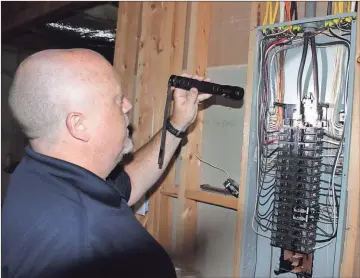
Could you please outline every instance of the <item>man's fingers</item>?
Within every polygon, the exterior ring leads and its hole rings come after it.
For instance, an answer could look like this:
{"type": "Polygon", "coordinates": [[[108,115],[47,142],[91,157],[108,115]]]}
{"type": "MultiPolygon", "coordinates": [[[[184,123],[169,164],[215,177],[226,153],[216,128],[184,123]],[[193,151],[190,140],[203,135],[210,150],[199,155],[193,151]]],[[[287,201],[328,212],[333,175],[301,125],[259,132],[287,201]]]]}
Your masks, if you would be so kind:
{"type": "Polygon", "coordinates": [[[189,78],[192,78],[194,76],[187,73],[183,73],[181,76],[189,78]]]}
{"type": "Polygon", "coordinates": [[[203,81],[204,79],[204,77],[196,75],[195,76],[194,74],[193,79],[198,79],[196,80],[203,81]]]}
{"type": "Polygon", "coordinates": [[[198,90],[194,88],[192,88],[189,93],[189,99],[191,103],[196,103],[198,100],[198,95],[199,97],[198,90]]]}
{"type": "Polygon", "coordinates": [[[198,97],[198,101],[200,102],[210,98],[212,95],[211,94],[207,94],[203,93],[204,94],[199,94],[198,97]]]}

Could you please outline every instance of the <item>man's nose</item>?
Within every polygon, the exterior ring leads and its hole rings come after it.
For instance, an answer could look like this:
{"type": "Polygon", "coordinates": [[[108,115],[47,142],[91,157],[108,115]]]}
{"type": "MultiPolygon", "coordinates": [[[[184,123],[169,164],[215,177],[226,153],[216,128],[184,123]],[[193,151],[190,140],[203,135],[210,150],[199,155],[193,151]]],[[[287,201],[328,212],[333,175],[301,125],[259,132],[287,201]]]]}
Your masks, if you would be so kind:
{"type": "Polygon", "coordinates": [[[131,103],[126,99],[128,98],[124,98],[123,101],[123,112],[125,113],[129,112],[132,108],[132,107],[131,103]]]}

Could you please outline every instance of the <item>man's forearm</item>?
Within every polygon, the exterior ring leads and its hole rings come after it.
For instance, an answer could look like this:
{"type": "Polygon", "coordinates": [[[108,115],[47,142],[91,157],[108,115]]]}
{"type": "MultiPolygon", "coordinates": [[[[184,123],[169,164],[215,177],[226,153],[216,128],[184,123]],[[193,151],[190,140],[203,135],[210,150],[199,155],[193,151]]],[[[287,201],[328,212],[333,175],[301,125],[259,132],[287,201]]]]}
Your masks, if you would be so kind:
{"type": "Polygon", "coordinates": [[[176,137],[167,131],[165,148],[164,161],[162,169],[159,169],[158,160],[161,138],[161,129],[149,142],[138,150],[134,155],[134,159],[129,164],[125,166],[125,170],[130,177],[132,185],[132,190],[129,202],[130,206],[135,204],[157,181],[161,176],[165,170],[181,141],[181,138],[176,137]]]}

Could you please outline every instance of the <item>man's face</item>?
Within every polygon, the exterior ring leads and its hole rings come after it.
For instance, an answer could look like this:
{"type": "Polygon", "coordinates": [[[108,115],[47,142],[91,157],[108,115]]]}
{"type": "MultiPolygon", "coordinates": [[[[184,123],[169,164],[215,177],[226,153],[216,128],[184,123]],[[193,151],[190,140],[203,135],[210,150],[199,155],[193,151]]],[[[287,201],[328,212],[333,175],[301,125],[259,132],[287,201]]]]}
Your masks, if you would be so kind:
{"type": "MultiPolygon", "coordinates": [[[[117,151],[118,155],[115,159],[115,164],[119,163],[122,159],[124,155],[132,151],[133,147],[133,144],[129,136],[129,128],[128,130],[129,122],[128,113],[131,109],[132,107],[129,101],[125,98],[125,96],[124,98],[122,92],[119,97],[120,97],[120,101],[116,101],[116,108],[119,112],[119,116],[114,118],[114,124],[115,126],[119,125],[119,129],[118,134],[120,142],[119,146],[122,146],[122,148],[118,148],[117,151]]],[[[114,130],[114,136],[116,136],[116,130],[114,130]]]]}
{"type": "Polygon", "coordinates": [[[133,143],[129,136],[129,128],[128,130],[129,122],[128,113],[131,109],[131,105],[127,99],[123,97],[122,99],[121,108],[123,116],[125,119],[126,132],[125,141],[123,144],[123,148],[122,149],[115,160],[116,164],[120,162],[125,154],[126,154],[132,151],[133,147],[133,143]]]}
{"type": "Polygon", "coordinates": [[[119,84],[113,88],[115,89],[106,93],[102,107],[101,118],[98,128],[98,144],[104,158],[107,161],[114,164],[114,166],[120,162],[125,154],[130,152],[133,148],[133,144],[129,136],[129,132],[128,127],[129,123],[128,114],[132,107],[129,101],[124,97],[119,84]]]}

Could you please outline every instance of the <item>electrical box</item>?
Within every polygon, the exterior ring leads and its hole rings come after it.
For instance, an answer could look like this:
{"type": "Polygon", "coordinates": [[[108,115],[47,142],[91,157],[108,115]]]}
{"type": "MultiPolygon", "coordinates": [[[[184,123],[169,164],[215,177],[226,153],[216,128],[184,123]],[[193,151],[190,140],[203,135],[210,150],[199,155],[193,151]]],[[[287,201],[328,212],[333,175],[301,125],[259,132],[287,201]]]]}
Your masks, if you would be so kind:
{"type": "Polygon", "coordinates": [[[252,109],[248,156],[245,216],[243,230],[240,277],[339,277],[342,257],[346,216],[347,194],[347,179],[353,94],[356,38],[356,13],[346,13],[317,18],[311,18],[258,27],[254,61],[253,92],[248,92],[248,96],[252,95],[252,109]]]}

